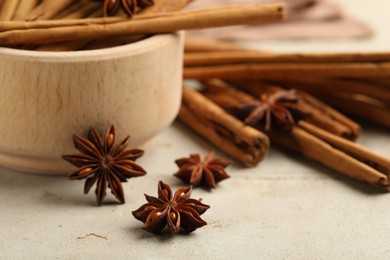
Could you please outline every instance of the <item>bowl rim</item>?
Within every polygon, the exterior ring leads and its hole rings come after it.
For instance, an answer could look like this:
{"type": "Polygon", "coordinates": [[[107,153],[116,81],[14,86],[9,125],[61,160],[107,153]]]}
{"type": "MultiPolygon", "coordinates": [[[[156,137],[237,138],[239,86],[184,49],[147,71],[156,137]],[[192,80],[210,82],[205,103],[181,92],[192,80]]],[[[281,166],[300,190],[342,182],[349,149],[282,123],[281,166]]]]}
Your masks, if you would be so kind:
{"type": "Polygon", "coordinates": [[[23,50],[4,47],[0,47],[0,56],[7,57],[5,56],[21,59],[33,59],[36,61],[43,60],[47,62],[54,61],[75,61],[79,60],[81,61],[109,59],[117,57],[122,57],[146,52],[160,48],[180,37],[184,32],[175,32],[173,33],[152,35],[152,36],[146,38],[136,42],[124,45],[94,50],[70,51],[55,52],[51,51],[45,51],[23,50]]]}

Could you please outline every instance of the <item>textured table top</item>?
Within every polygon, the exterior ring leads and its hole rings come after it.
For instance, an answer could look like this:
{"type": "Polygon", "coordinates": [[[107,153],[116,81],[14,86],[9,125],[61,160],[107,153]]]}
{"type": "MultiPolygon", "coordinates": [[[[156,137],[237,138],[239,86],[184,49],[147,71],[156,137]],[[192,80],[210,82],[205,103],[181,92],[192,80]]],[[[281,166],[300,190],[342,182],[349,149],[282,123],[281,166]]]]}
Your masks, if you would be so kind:
{"type": "MultiPolygon", "coordinates": [[[[176,123],[145,146],[146,155],[138,161],[148,172],[148,176],[133,179],[124,184],[127,204],[117,205],[111,194],[107,195],[108,205],[96,208],[94,194],[82,195],[83,182],[69,181],[65,178],[28,175],[0,168],[0,259],[107,259],[169,259],[173,258],[206,259],[236,259],[244,256],[248,259],[260,258],[287,259],[388,259],[390,255],[390,206],[390,194],[380,193],[369,186],[355,182],[300,156],[284,152],[277,148],[272,148],[264,162],[254,169],[245,169],[234,163],[228,170],[232,178],[220,183],[219,188],[211,192],[197,188],[193,192],[194,198],[202,198],[204,203],[212,206],[203,216],[208,225],[191,234],[172,237],[168,235],[155,236],[141,230],[142,223],[132,217],[131,212],[144,203],[143,193],[156,196],[157,182],[161,179],[177,188],[183,185],[171,174],[177,170],[173,160],[196,152],[205,153],[214,148],[180,124],[176,123]]],[[[257,47],[286,51],[301,50],[390,50],[390,33],[386,32],[390,19],[387,14],[390,4],[385,0],[375,2],[362,0],[345,0],[341,3],[349,7],[352,13],[368,20],[379,33],[374,39],[361,41],[272,43],[258,44],[257,47]]],[[[390,132],[364,123],[365,130],[358,143],[390,157],[390,132]]]]}

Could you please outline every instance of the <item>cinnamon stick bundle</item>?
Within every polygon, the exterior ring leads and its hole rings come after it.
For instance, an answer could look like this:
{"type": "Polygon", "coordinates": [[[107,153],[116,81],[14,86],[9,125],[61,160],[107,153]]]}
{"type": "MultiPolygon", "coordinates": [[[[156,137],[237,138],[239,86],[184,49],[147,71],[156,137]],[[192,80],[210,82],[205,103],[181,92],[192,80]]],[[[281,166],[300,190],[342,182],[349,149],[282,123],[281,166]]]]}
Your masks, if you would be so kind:
{"type": "MultiPolygon", "coordinates": [[[[299,99],[299,106],[302,111],[306,111],[310,115],[301,120],[309,122],[316,125],[321,128],[334,134],[351,140],[356,140],[360,135],[361,127],[356,123],[319,100],[303,92],[297,92],[299,99]]],[[[232,96],[237,96],[239,100],[247,102],[257,100],[256,97],[260,97],[263,93],[274,93],[282,89],[278,86],[253,82],[234,81],[233,85],[250,94],[250,96],[237,91],[221,80],[216,79],[208,80],[201,81],[206,90],[206,96],[213,100],[224,98],[225,95],[221,95],[222,91],[232,96]]]]}
{"type": "Polygon", "coordinates": [[[328,93],[339,93],[358,94],[366,96],[385,102],[390,103],[390,90],[388,86],[377,83],[375,83],[361,79],[354,79],[332,78],[324,78],[322,77],[318,78],[312,77],[309,75],[305,77],[285,79],[283,78],[273,80],[265,81],[272,84],[276,84],[285,86],[289,88],[298,88],[311,93],[323,92],[328,93]]]}
{"type": "MultiPolygon", "coordinates": [[[[205,52],[185,53],[184,64],[186,67],[197,66],[210,66],[231,64],[229,65],[238,64],[249,64],[253,63],[260,64],[277,64],[286,63],[290,64],[321,63],[325,64],[334,63],[338,64],[341,63],[371,63],[390,62],[390,52],[344,53],[291,53],[286,54],[276,53],[268,53],[256,51],[243,50],[232,52],[229,50],[222,52],[223,51],[218,52],[214,51],[218,46],[225,46],[226,43],[222,42],[214,42],[215,47],[213,52],[203,53],[205,52]]],[[[238,49],[238,45],[234,47],[238,49]]]]}
{"type": "Polygon", "coordinates": [[[35,44],[44,43],[98,39],[136,34],[145,34],[166,33],[181,30],[225,26],[241,24],[260,23],[265,23],[283,20],[284,10],[284,4],[271,4],[269,5],[253,5],[247,6],[225,7],[179,13],[171,16],[151,19],[133,20],[104,25],[71,26],[57,28],[21,30],[13,30],[0,33],[0,45],[35,44]]]}
{"type": "MultiPolygon", "coordinates": [[[[389,191],[390,181],[390,158],[387,158],[368,150],[350,141],[333,134],[318,127],[306,121],[301,120],[289,131],[284,131],[274,128],[267,132],[271,140],[286,148],[300,153],[309,158],[337,171],[342,174],[363,182],[365,182],[389,191]]],[[[220,88],[210,95],[206,92],[210,91],[206,87],[205,95],[228,112],[234,114],[234,107],[240,106],[240,102],[245,102],[252,97],[238,90],[226,89],[220,88]],[[220,92],[216,96],[216,91],[220,92]]]]}
{"type": "MultiPolygon", "coordinates": [[[[90,41],[75,41],[60,43],[45,44],[36,50],[41,51],[75,51],[83,48],[87,49],[106,48],[131,43],[144,38],[144,35],[136,35],[132,36],[118,37],[89,42],[90,41]]],[[[172,15],[172,12],[179,11],[193,0],[160,0],[150,7],[143,9],[141,13],[132,17],[133,20],[142,19],[147,19],[172,15]]],[[[54,26],[48,23],[54,21],[49,21],[44,24],[41,22],[37,22],[37,28],[44,28],[79,25],[96,24],[102,23],[101,24],[113,23],[126,20],[128,18],[120,17],[94,18],[97,17],[101,17],[102,13],[101,10],[91,14],[85,19],[62,20],[54,26]]],[[[33,26],[30,23],[29,26],[33,26]]]]}
{"type": "Polygon", "coordinates": [[[179,117],[180,121],[209,141],[217,147],[242,163],[246,166],[251,167],[255,166],[263,159],[269,148],[269,140],[266,135],[255,129],[244,124],[227,113],[215,104],[199,93],[197,91],[184,87],[183,92],[183,102],[180,110],[179,117]]]}
{"type": "Polygon", "coordinates": [[[316,91],[312,93],[328,103],[329,104],[347,113],[361,117],[370,121],[386,127],[390,128],[390,102],[383,102],[369,97],[356,94],[345,93],[341,93],[323,92],[316,91]]]}
{"type": "MultiPolygon", "coordinates": [[[[295,53],[291,54],[258,52],[253,50],[247,50],[231,52],[227,51],[219,51],[215,46],[215,50],[205,53],[200,50],[196,52],[186,52],[184,61],[185,65],[184,77],[203,80],[216,77],[233,81],[251,81],[259,85],[275,85],[287,88],[301,89],[319,98],[344,112],[358,116],[386,127],[390,127],[390,82],[387,78],[390,74],[390,52],[334,53],[295,53]]],[[[223,42],[214,41],[214,45],[225,46],[223,42]]]]}

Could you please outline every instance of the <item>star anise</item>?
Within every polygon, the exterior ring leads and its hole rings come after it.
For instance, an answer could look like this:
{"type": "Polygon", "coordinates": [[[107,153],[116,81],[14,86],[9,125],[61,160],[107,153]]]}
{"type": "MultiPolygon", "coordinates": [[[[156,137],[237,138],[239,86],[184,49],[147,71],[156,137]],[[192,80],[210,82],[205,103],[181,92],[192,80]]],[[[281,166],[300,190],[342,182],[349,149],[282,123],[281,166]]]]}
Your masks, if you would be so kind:
{"type": "Polygon", "coordinates": [[[195,187],[202,185],[204,185],[210,188],[216,188],[216,183],[221,181],[230,177],[226,172],[225,169],[231,162],[222,158],[214,158],[215,154],[213,151],[205,156],[203,162],[199,154],[193,154],[188,158],[182,158],[175,161],[175,162],[180,169],[173,175],[181,179],[185,182],[189,183],[195,187]]]}
{"type": "Polygon", "coordinates": [[[284,130],[288,130],[295,125],[297,121],[307,116],[308,112],[302,110],[298,104],[299,99],[294,90],[283,90],[273,93],[268,93],[261,95],[259,100],[255,100],[252,102],[248,102],[242,105],[238,109],[240,114],[244,119],[245,123],[251,126],[260,126],[264,120],[264,130],[269,131],[271,128],[272,121],[281,126],[284,130]]]}
{"type": "Polygon", "coordinates": [[[158,198],[150,196],[145,194],[146,200],[149,201],[137,210],[132,212],[133,216],[144,223],[143,229],[149,232],[157,234],[160,233],[167,225],[171,234],[177,234],[181,230],[189,233],[207,224],[200,216],[210,207],[197,200],[190,198],[192,190],[192,186],[185,188],[181,188],[177,190],[172,199],[172,192],[171,187],[159,180],[158,187],[158,198]]]}
{"type": "Polygon", "coordinates": [[[154,4],[154,0],[137,0],[137,3],[139,7],[144,8],[145,8],[154,4]]]}
{"type": "Polygon", "coordinates": [[[135,13],[136,15],[137,9],[138,7],[143,9],[154,4],[154,0],[91,0],[94,1],[98,1],[103,2],[103,8],[104,16],[111,16],[115,15],[121,8],[129,17],[132,17],[135,13]]]}
{"type": "Polygon", "coordinates": [[[145,170],[134,161],[144,154],[143,150],[137,149],[125,150],[128,144],[130,137],[128,136],[116,145],[114,145],[116,132],[113,125],[107,131],[103,140],[99,134],[94,128],[90,128],[88,138],[81,137],[76,135],[72,136],[75,147],[82,153],[75,155],[62,155],[64,159],[80,169],[75,172],[68,175],[70,180],[79,180],[87,178],[84,188],[84,193],[87,194],[96,181],[97,185],[95,192],[97,197],[97,204],[100,206],[106,194],[107,185],[110,188],[112,193],[121,203],[125,203],[124,191],[121,182],[127,182],[127,178],[142,176],[146,174],[145,170]]]}

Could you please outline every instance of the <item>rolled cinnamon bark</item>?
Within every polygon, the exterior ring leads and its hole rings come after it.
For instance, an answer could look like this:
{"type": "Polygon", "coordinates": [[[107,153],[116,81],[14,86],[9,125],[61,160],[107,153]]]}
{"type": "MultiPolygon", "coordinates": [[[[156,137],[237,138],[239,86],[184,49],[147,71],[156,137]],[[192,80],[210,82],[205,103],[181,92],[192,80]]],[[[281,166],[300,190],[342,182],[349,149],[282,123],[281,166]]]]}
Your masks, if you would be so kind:
{"type": "Polygon", "coordinates": [[[251,167],[255,166],[263,159],[269,148],[269,140],[266,135],[255,129],[244,124],[227,113],[222,109],[202,95],[194,90],[185,87],[183,90],[183,101],[179,116],[180,121],[209,141],[217,147],[242,163],[246,166],[251,167]]]}
{"type": "Polygon", "coordinates": [[[358,116],[367,120],[386,127],[390,128],[390,102],[383,102],[357,94],[353,94],[332,92],[323,92],[317,91],[312,93],[329,104],[342,111],[349,114],[358,116]]]}
{"type": "MultiPolygon", "coordinates": [[[[0,21],[0,32],[15,30],[39,29],[50,28],[60,27],[73,26],[83,25],[96,24],[105,24],[112,23],[124,20],[126,18],[118,17],[94,17],[96,18],[74,19],[69,19],[47,20],[25,21],[0,21]]],[[[102,11],[98,13],[102,15],[102,11]]]]}
{"type": "MultiPolygon", "coordinates": [[[[366,157],[360,158],[362,161],[344,152],[344,145],[342,145],[338,148],[332,146],[327,141],[322,139],[300,127],[294,127],[291,133],[291,137],[297,146],[296,149],[305,156],[318,162],[347,176],[359,181],[368,183],[374,186],[382,188],[389,191],[389,176],[368,165],[363,162],[367,159],[366,157]]],[[[275,137],[272,139],[282,145],[284,142],[276,141],[280,138],[275,137]]],[[[350,147],[351,143],[350,141],[345,147],[350,147]]],[[[385,171],[389,171],[388,167],[385,171]]],[[[379,158],[379,155],[374,156],[379,158]]],[[[332,137],[336,139],[336,136],[332,137]]]]}
{"type": "Polygon", "coordinates": [[[338,137],[327,132],[311,124],[301,120],[298,124],[302,129],[324,141],[334,147],[338,149],[360,161],[365,164],[386,175],[386,176],[390,176],[390,158],[380,155],[361,146],[354,143],[338,137]]]}
{"type": "Polygon", "coordinates": [[[390,103],[390,92],[389,88],[377,83],[375,83],[356,78],[352,79],[324,78],[316,78],[309,76],[292,79],[287,79],[281,78],[277,80],[270,80],[269,83],[276,84],[280,85],[284,87],[300,89],[307,91],[312,94],[319,92],[332,93],[338,92],[339,93],[345,92],[351,94],[357,94],[362,95],[376,99],[380,101],[390,103]]]}
{"type": "MultiPolygon", "coordinates": [[[[70,42],[65,42],[46,44],[42,45],[36,48],[37,51],[50,51],[54,52],[73,51],[78,50],[87,45],[90,42],[82,41],[72,41],[70,42]]],[[[88,16],[88,17],[92,17],[89,19],[96,19],[96,17],[101,17],[103,14],[103,10],[96,10],[96,11],[88,16]]],[[[77,19],[80,20],[89,20],[87,19],[77,19]]],[[[112,19],[110,18],[104,18],[107,19],[112,19]]],[[[115,19],[114,16],[113,19],[115,19]]],[[[97,18],[100,19],[102,18],[97,18]]]]}
{"type": "MultiPolygon", "coordinates": [[[[390,52],[366,53],[295,53],[291,54],[269,53],[264,53],[257,51],[250,51],[246,50],[244,51],[240,51],[230,52],[232,51],[201,53],[203,52],[192,53],[188,53],[185,55],[184,62],[185,66],[209,66],[233,64],[249,64],[253,63],[262,64],[273,63],[271,64],[290,63],[294,64],[309,63],[365,63],[388,62],[390,61],[390,52]]],[[[225,45],[225,42],[215,42],[216,47],[225,45]]]]}
{"type": "MultiPolygon", "coordinates": [[[[89,3],[82,5],[82,7],[80,3],[74,5],[79,5],[83,8],[78,8],[69,12],[64,13],[59,15],[58,19],[50,20],[22,21],[0,21],[0,32],[15,30],[40,29],[73,26],[84,26],[96,24],[99,25],[104,24],[108,24],[126,21],[130,21],[128,18],[116,16],[112,17],[100,17],[103,15],[101,10],[96,10],[101,8],[95,3],[89,3]],[[85,19],[78,19],[83,18],[85,19]]],[[[167,12],[169,13],[153,14],[142,14],[133,16],[130,20],[138,20],[164,17],[171,16],[175,15],[175,12],[167,12]]]]}
{"type": "Polygon", "coordinates": [[[283,19],[284,11],[284,4],[271,4],[269,5],[255,5],[217,8],[185,12],[171,16],[152,19],[133,20],[104,25],[75,26],[59,28],[22,30],[8,31],[0,33],[0,43],[3,45],[34,44],[67,41],[73,41],[98,39],[136,34],[145,34],[166,33],[180,30],[195,29],[253,23],[265,23],[279,21],[283,19]]]}
{"type": "Polygon", "coordinates": [[[312,77],[330,77],[353,78],[357,76],[370,79],[378,77],[390,77],[390,62],[386,62],[384,63],[355,63],[327,64],[323,63],[319,64],[313,63],[296,64],[292,63],[278,64],[249,64],[227,65],[214,66],[188,67],[184,69],[184,78],[189,79],[208,79],[212,78],[248,80],[275,80],[283,78],[287,79],[294,78],[298,78],[304,75],[309,75],[312,77]]]}

